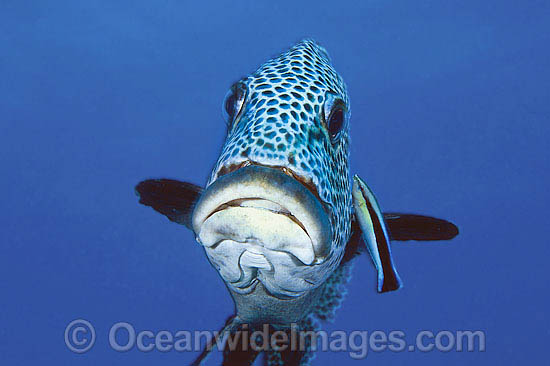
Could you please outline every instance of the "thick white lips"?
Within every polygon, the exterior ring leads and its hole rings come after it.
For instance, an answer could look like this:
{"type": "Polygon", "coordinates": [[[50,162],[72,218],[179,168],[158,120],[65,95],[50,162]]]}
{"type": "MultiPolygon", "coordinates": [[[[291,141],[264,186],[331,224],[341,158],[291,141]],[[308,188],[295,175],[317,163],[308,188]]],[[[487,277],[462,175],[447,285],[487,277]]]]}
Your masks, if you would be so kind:
{"type": "Polygon", "coordinates": [[[258,207],[242,206],[230,206],[214,213],[206,219],[200,230],[199,239],[204,246],[211,247],[223,240],[232,240],[236,242],[258,244],[268,249],[288,252],[292,254],[305,264],[312,264],[315,258],[313,244],[310,238],[301,226],[283,213],[264,208],[262,203],[271,203],[270,201],[260,200],[254,200],[258,207]]]}
{"type": "Polygon", "coordinates": [[[278,169],[252,165],[244,167],[218,178],[203,194],[194,211],[192,221],[193,229],[200,243],[206,247],[212,247],[224,240],[232,240],[236,242],[258,244],[268,249],[290,253],[307,265],[321,262],[330,253],[331,237],[330,221],[320,201],[301,183],[278,169]]]}

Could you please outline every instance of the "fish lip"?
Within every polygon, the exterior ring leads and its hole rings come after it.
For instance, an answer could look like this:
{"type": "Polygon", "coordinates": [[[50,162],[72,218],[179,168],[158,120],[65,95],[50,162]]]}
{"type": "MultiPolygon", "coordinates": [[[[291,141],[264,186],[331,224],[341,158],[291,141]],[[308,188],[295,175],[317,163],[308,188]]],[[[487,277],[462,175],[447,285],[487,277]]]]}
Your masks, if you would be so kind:
{"type": "Polygon", "coordinates": [[[237,166],[218,175],[217,179],[207,187],[194,209],[192,217],[192,224],[193,230],[198,239],[202,224],[215,213],[220,211],[231,202],[250,199],[272,201],[283,208],[289,213],[273,212],[280,214],[284,214],[300,226],[310,238],[312,242],[315,256],[314,264],[318,264],[324,261],[331,251],[331,227],[327,210],[324,204],[312,190],[287,169],[280,167],[272,167],[248,163],[237,166]]]}
{"type": "Polygon", "coordinates": [[[285,166],[271,165],[266,165],[256,162],[250,160],[246,160],[238,164],[233,164],[226,166],[222,166],[218,171],[216,175],[216,179],[245,167],[250,166],[257,166],[280,170],[283,173],[289,176],[294,179],[300,183],[312,193],[323,206],[323,207],[328,215],[329,211],[328,206],[332,204],[322,199],[316,186],[311,179],[306,178],[297,173],[293,170],[285,166]]]}
{"type": "Polygon", "coordinates": [[[207,216],[205,221],[216,213],[230,207],[248,207],[241,204],[251,201],[267,201],[279,206],[282,210],[276,210],[271,208],[265,207],[260,207],[265,210],[266,210],[275,214],[284,215],[290,219],[304,230],[304,232],[308,233],[303,223],[300,221],[290,212],[283,206],[276,202],[250,197],[236,199],[225,203],[224,203],[219,206],[207,216]]]}

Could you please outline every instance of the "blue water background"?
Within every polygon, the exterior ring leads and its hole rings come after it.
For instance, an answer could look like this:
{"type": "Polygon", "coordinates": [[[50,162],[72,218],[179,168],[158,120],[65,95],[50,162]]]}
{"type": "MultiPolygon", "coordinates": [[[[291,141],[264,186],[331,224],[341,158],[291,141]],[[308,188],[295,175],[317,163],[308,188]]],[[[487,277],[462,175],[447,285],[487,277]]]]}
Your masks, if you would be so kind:
{"type": "Polygon", "coordinates": [[[365,361],[353,361],[346,352],[317,354],[317,365],[485,365],[546,364],[550,334],[549,307],[549,227],[550,5],[544,1],[201,1],[2,1],[0,5],[0,270],[0,363],[4,365],[184,365],[196,354],[129,351],[121,354],[109,348],[107,334],[112,324],[126,320],[138,330],[218,329],[233,309],[229,295],[190,232],[138,203],[132,187],[146,177],[171,177],[204,185],[223,142],[226,129],[220,113],[222,99],[230,84],[303,37],[313,37],[326,47],[348,86],[352,105],[351,171],[360,174],[374,190],[384,210],[424,213],[452,220],[460,226],[460,237],[447,244],[394,243],[394,256],[405,286],[400,292],[382,295],[375,293],[375,273],[366,255],[357,259],[345,303],[326,330],[403,330],[411,337],[420,330],[485,330],[487,352],[437,352],[369,353],[365,361]],[[93,349],[84,355],[72,354],[65,346],[62,335],[67,323],[76,318],[86,318],[96,327],[97,341],[93,349]]]}

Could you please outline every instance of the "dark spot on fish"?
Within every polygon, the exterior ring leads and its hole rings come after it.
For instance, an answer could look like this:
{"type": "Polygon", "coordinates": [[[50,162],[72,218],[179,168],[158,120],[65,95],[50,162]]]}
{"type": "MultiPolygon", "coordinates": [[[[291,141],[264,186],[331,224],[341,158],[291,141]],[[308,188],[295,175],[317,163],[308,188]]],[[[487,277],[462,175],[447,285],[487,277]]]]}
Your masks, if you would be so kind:
{"type": "Polygon", "coordinates": [[[294,165],[296,164],[295,156],[294,152],[290,152],[287,159],[289,164],[294,165]]]}
{"type": "Polygon", "coordinates": [[[247,147],[246,149],[241,152],[241,156],[244,157],[248,157],[248,155],[250,151],[250,147],[247,147]]]}
{"type": "Polygon", "coordinates": [[[287,101],[290,100],[290,96],[287,94],[282,94],[278,96],[280,97],[279,98],[287,101]]]}
{"type": "Polygon", "coordinates": [[[316,144],[316,142],[323,139],[323,135],[324,136],[319,128],[311,128],[309,129],[308,138],[308,143],[312,145],[316,144]]]}
{"type": "Polygon", "coordinates": [[[254,117],[257,118],[265,111],[265,108],[261,108],[257,110],[254,117]]]}
{"type": "MultiPolygon", "coordinates": [[[[304,99],[302,95],[293,91],[291,93],[295,98],[299,100],[303,100],[304,99]]],[[[293,105],[294,107],[294,104],[297,102],[294,102],[293,105]]]]}

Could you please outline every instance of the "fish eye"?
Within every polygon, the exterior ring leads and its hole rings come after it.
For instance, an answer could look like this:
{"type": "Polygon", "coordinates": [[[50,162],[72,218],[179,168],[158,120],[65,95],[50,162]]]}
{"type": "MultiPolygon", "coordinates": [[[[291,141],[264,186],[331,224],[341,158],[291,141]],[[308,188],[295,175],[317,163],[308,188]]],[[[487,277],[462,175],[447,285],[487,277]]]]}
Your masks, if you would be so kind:
{"type": "Polygon", "coordinates": [[[333,110],[328,120],[328,130],[330,135],[333,140],[337,138],[339,133],[342,129],[344,122],[344,109],[340,106],[336,106],[333,110]]]}
{"type": "Polygon", "coordinates": [[[327,102],[325,105],[325,124],[326,128],[331,140],[331,143],[334,144],[337,142],[345,125],[347,117],[347,109],[345,103],[334,95],[330,93],[327,97],[327,102]]]}
{"type": "Polygon", "coordinates": [[[247,88],[242,82],[238,82],[232,86],[225,96],[222,107],[222,111],[226,122],[230,127],[234,125],[240,115],[243,108],[246,97],[247,92],[247,88]]]}

